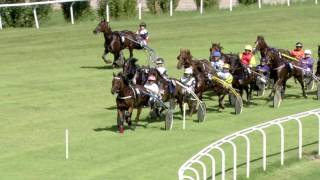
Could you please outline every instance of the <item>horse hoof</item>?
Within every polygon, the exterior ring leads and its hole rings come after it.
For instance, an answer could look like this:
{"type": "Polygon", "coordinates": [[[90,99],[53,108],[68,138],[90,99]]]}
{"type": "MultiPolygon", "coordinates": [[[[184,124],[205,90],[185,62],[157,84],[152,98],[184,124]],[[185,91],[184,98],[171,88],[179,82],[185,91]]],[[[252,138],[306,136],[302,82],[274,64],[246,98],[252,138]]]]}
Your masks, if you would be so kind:
{"type": "Polygon", "coordinates": [[[132,125],[132,121],[128,121],[127,123],[130,127],[132,125]]]}
{"type": "Polygon", "coordinates": [[[124,127],[122,126],[120,126],[119,131],[120,133],[124,133],[124,127]]]}

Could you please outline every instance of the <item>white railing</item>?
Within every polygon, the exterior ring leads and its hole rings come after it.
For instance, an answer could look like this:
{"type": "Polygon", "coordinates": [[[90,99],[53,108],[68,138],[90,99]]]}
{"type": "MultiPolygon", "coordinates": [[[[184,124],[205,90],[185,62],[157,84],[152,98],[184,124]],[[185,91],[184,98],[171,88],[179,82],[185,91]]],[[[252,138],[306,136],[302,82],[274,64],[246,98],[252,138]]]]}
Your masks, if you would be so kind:
{"type": "Polygon", "coordinates": [[[74,23],[73,6],[75,2],[84,1],[89,1],[87,0],[56,0],[52,1],[48,1],[36,2],[23,3],[5,4],[0,4],[0,29],[2,29],[1,11],[1,8],[14,7],[20,7],[29,6],[33,6],[33,11],[36,27],[38,30],[39,28],[39,24],[37,16],[37,14],[36,10],[37,6],[41,5],[54,4],[59,3],[72,2],[71,7],[70,5],[70,9],[71,21],[73,25],[74,23]]]}
{"type": "Polygon", "coordinates": [[[225,166],[226,162],[225,157],[225,152],[221,146],[224,144],[231,144],[233,151],[233,179],[236,180],[237,176],[237,145],[233,141],[240,137],[245,139],[246,143],[246,177],[249,178],[250,174],[250,139],[248,135],[253,132],[260,132],[262,136],[262,156],[263,170],[266,171],[267,147],[267,136],[265,132],[265,129],[272,126],[278,126],[280,130],[280,153],[281,165],[285,164],[284,163],[284,144],[285,140],[283,123],[290,121],[296,121],[298,125],[298,146],[299,158],[302,159],[302,127],[301,118],[307,117],[313,115],[317,117],[319,122],[318,127],[318,153],[320,156],[320,108],[276,119],[262,124],[239,131],[223,138],[211,144],[203,149],[192,157],[181,166],[178,172],[179,180],[186,180],[184,179],[193,180],[198,180],[202,179],[206,180],[211,170],[211,180],[215,180],[216,172],[216,165],[214,156],[210,153],[217,149],[221,154],[221,176],[222,180],[225,180],[226,167],[225,166]],[[206,165],[204,161],[203,157],[210,158],[211,162],[211,165],[206,165]],[[200,173],[196,167],[194,166],[199,166],[199,164],[201,168],[200,173]],[[211,167],[210,171],[207,167],[211,167]],[[194,174],[191,176],[190,174],[194,174]]]}

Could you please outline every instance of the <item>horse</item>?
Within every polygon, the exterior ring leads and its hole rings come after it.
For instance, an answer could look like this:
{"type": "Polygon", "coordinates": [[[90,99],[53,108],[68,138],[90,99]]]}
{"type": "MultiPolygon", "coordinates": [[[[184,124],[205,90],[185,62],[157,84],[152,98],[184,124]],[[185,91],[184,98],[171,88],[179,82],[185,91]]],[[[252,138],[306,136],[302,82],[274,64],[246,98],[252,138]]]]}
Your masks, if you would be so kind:
{"type": "Polygon", "coordinates": [[[234,79],[233,77],[232,87],[238,90],[239,90],[240,96],[242,97],[245,90],[247,97],[247,103],[249,103],[252,96],[252,90],[257,89],[256,84],[256,82],[257,78],[255,74],[251,73],[250,75],[247,74],[246,69],[242,63],[238,54],[234,54],[232,53],[226,54],[222,52],[223,47],[218,43],[211,43],[211,46],[209,50],[211,57],[211,54],[215,51],[217,51],[221,53],[221,58],[225,63],[230,64],[230,73],[233,75],[234,79]]]}
{"type": "Polygon", "coordinates": [[[286,86],[286,82],[289,78],[293,76],[297,79],[301,86],[303,97],[307,97],[304,86],[303,79],[303,71],[301,67],[301,63],[300,61],[296,61],[292,62],[292,68],[291,66],[287,60],[283,57],[281,52],[279,50],[272,48],[268,48],[265,52],[266,59],[267,63],[270,67],[272,72],[275,84],[275,85],[272,92],[274,92],[277,87],[282,87],[281,92],[281,96],[283,100],[285,92],[286,86]]]}
{"type": "Polygon", "coordinates": [[[197,84],[196,83],[195,94],[200,98],[198,99],[202,100],[202,93],[210,89],[218,96],[219,100],[219,109],[224,109],[224,98],[225,96],[228,92],[228,90],[220,84],[213,81],[209,78],[209,74],[213,74],[213,76],[217,76],[216,75],[209,61],[205,59],[198,60],[194,60],[189,49],[182,49],[181,48],[180,53],[177,57],[178,62],[177,65],[177,69],[181,69],[182,67],[186,68],[190,68],[190,66],[193,70],[193,73],[195,77],[197,84]]]}
{"type": "Polygon", "coordinates": [[[128,48],[129,49],[130,57],[133,57],[133,50],[136,49],[142,49],[141,45],[137,43],[139,38],[134,32],[126,30],[120,31],[112,31],[110,25],[109,27],[109,23],[105,21],[105,19],[99,23],[93,31],[94,34],[99,34],[97,33],[102,32],[104,34],[104,38],[105,40],[104,45],[105,49],[102,58],[106,63],[110,63],[106,59],[105,57],[109,52],[113,54],[114,56],[113,66],[116,67],[118,66],[116,62],[121,56],[121,51],[126,48],[128,48]]]}
{"type": "MultiPolygon", "coordinates": [[[[288,59],[281,54],[284,54],[290,57],[290,51],[289,51],[285,49],[278,49],[269,47],[266,42],[263,36],[259,35],[258,35],[256,40],[255,43],[254,52],[259,51],[260,51],[261,57],[265,58],[271,69],[270,76],[273,80],[275,85],[282,87],[281,94],[281,95],[283,99],[286,87],[286,82],[289,78],[293,76],[300,84],[303,92],[303,97],[307,97],[306,93],[305,92],[303,80],[303,70],[300,68],[302,67],[301,62],[295,61],[292,64],[295,66],[291,69],[289,61],[291,61],[292,60],[288,59]]],[[[275,87],[274,86],[273,90],[269,96],[271,96],[275,89],[275,87]]]]}
{"type": "Polygon", "coordinates": [[[120,133],[124,133],[124,119],[130,127],[132,125],[131,118],[132,113],[134,108],[137,108],[137,114],[135,120],[137,122],[138,122],[143,107],[147,105],[149,100],[149,96],[147,95],[147,91],[143,86],[139,85],[130,85],[126,77],[125,78],[121,72],[117,75],[113,74],[112,86],[111,91],[112,94],[117,94],[116,102],[117,106],[117,125],[120,133]]]}
{"type": "MultiPolygon", "coordinates": [[[[259,35],[258,34],[256,41],[255,40],[255,45],[253,49],[253,54],[255,54],[257,50],[258,51],[259,51],[262,58],[264,58],[266,55],[266,51],[272,47],[269,47],[265,40],[263,36],[259,35]]],[[[277,49],[279,52],[287,55],[290,55],[290,51],[285,49],[277,49]]]]}
{"type": "Polygon", "coordinates": [[[320,45],[318,45],[318,59],[316,71],[315,75],[320,78],[320,45]]]}
{"type": "Polygon", "coordinates": [[[171,78],[165,78],[159,73],[157,69],[148,67],[140,67],[136,64],[138,60],[135,58],[129,58],[125,63],[123,67],[123,74],[134,84],[144,85],[146,83],[148,76],[153,75],[156,77],[159,88],[162,92],[161,93],[162,95],[161,100],[164,102],[169,102],[172,107],[174,106],[173,101],[174,103],[173,99],[177,99],[176,100],[179,105],[181,112],[182,112],[183,95],[183,91],[181,87],[177,84],[174,82],[178,80],[177,79],[171,78]]]}

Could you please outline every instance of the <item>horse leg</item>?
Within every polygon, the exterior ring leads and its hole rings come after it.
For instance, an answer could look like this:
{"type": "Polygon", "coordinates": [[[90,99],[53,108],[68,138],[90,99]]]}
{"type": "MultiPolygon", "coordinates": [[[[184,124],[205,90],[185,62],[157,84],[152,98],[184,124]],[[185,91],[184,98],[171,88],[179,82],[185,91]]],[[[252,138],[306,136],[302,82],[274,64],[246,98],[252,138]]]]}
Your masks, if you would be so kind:
{"type": "Polygon", "coordinates": [[[135,120],[137,126],[138,124],[138,123],[142,109],[143,108],[138,108],[137,110],[137,114],[135,120]]]}
{"type": "Polygon", "coordinates": [[[108,52],[107,48],[106,48],[103,53],[102,58],[105,63],[108,64],[110,63],[110,61],[106,59],[106,54],[107,56],[108,52]]]}
{"type": "Polygon", "coordinates": [[[118,67],[117,63],[116,62],[119,58],[120,57],[120,53],[116,52],[115,54],[114,52],[114,60],[112,65],[113,67],[114,68],[118,67]]]}
{"type": "Polygon", "coordinates": [[[127,110],[128,113],[126,115],[126,121],[129,126],[133,125],[132,124],[131,117],[133,111],[133,107],[129,107],[128,112],[127,110]]]}
{"type": "Polygon", "coordinates": [[[305,98],[307,98],[307,94],[306,94],[303,80],[303,76],[299,77],[297,79],[301,86],[302,91],[304,99],[305,98]]]}
{"type": "Polygon", "coordinates": [[[219,99],[219,109],[218,110],[220,111],[224,109],[225,108],[224,105],[224,100],[225,94],[220,94],[218,95],[219,99]]]}
{"type": "Polygon", "coordinates": [[[117,121],[119,132],[122,133],[124,132],[124,123],[123,125],[124,119],[124,111],[123,110],[119,110],[118,108],[118,120],[117,121]]]}
{"type": "Polygon", "coordinates": [[[130,47],[129,49],[130,57],[131,59],[133,56],[133,48],[130,47]]]}

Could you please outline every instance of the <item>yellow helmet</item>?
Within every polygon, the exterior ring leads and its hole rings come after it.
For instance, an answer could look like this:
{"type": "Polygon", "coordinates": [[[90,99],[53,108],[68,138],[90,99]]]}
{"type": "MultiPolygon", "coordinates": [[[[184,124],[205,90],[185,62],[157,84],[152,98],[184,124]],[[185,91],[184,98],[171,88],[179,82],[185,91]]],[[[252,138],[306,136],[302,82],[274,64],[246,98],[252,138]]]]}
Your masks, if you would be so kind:
{"type": "Polygon", "coordinates": [[[229,64],[225,64],[224,63],[223,68],[228,69],[230,69],[230,65],[229,64]]]}
{"type": "Polygon", "coordinates": [[[253,51],[252,50],[252,46],[250,45],[246,45],[244,49],[247,50],[253,51]]]}

